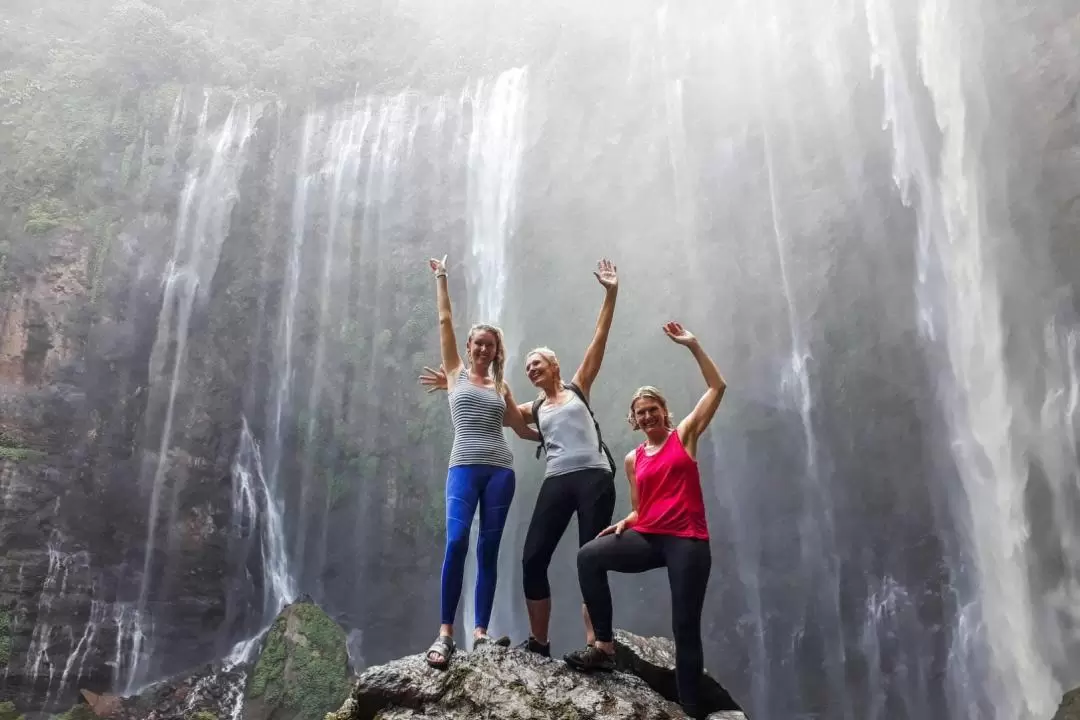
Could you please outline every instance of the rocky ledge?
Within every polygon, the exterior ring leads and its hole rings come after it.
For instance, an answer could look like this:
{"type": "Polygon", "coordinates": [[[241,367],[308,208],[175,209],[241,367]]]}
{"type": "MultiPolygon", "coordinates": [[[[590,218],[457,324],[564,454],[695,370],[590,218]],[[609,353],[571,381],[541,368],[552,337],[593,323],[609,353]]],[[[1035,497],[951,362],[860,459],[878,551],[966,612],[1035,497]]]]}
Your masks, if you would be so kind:
{"type": "MultiPolygon", "coordinates": [[[[667,638],[646,638],[617,631],[618,669],[610,673],[583,674],[568,668],[561,659],[547,659],[523,650],[489,646],[467,653],[459,649],[446,672],[429,668],[422,653],[369,669],[361,674],[351,695],[339,711],[325,715],[327,720],[475,720],[479,718],[530,720],[673,720],[687,717],[674,700],[674,644],[667,638]]],[[[713,678],[706,676],[704,692],[711,720],[746,720],[738,704],[713,678]]]]}

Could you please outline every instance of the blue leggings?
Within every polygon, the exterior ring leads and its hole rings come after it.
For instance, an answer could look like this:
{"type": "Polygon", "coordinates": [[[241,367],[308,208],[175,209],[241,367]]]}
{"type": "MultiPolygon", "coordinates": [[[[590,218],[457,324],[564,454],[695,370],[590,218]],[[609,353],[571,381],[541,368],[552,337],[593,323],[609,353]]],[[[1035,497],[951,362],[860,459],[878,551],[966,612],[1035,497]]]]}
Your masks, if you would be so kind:
{"type": "Polygon", "coordinates": [[[472,520],[478,504],[480,508],[480,531],[477,543],[478,571],[475,596],[475,626],[485,628],[489,625],[497,578],[497,558],[501,538],[515,489],[515,475],[512,469],[486,465],[461,465],[449,467],[446,486],[446,509],[447,541],[442,570],[441,599],[441,623],[447,625],[454,623],[462,586],[472,520]]]}

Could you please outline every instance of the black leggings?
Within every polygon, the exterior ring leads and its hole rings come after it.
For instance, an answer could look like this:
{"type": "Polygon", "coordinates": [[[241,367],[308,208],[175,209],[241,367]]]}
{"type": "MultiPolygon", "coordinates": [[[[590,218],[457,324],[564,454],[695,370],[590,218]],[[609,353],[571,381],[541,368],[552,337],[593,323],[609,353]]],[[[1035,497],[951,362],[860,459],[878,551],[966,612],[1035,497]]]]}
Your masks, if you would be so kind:
{"type": "Polygon", "coordinates": [[[621,536],[609,535],[593,540],[580,549],[578,555],[578,572],[582,592],[598,641],[609,642],[613,639],[612,601],[607,576],[608,571],[627,573],[639,573],[666,566],[672,598],[673,635],[676,647],[676,680],[680,703],[688,709],[699,707],[699,686],[704,667],[701,633],[701,618],[711,565],[711,553],[708,541],[627,530],[621,536]]]}
{"type": "Polygon", "coordinates": [[[579,547],[594,539],[598,533],[611,524],[615,501],[615,488],[612,474],[606,469],[587,469],[547,478],[543,481],[525,539],[523,555],[523,581],[525,597],[529,600],[546,600],[551,595],[547,572],[553,555],[574,513],[578,514],[579,547]]]}

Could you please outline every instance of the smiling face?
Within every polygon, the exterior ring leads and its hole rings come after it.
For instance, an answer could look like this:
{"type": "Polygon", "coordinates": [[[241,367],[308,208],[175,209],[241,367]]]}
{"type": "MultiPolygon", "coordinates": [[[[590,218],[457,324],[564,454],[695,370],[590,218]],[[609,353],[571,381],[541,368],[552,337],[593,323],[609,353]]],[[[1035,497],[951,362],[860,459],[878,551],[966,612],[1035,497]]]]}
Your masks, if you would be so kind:
{"type": "Polygon", "coordinates": [[[559,365],[556,356],[549,348],[536,348],[526,356],[525,371],[532,385],[539,388],[549,387],[555,384],[559,377],[559,365]]]}
{"type": "Polygon", "coordinates": [[[470,334],[466,347],[469,358],[470,364],[483,374],[498,356],[499,350],[499,343],[496,334],[486,329],[477,329],[470,334]]]}
{"type": "Polygon", "coordinates": [[[666,434],[673,426],[671,418],[664,398],[657,388],[646,386],[636,391],[631,401],[628,421],[633,429],[643,431],[647,436],[658,437],[666,434]]]}

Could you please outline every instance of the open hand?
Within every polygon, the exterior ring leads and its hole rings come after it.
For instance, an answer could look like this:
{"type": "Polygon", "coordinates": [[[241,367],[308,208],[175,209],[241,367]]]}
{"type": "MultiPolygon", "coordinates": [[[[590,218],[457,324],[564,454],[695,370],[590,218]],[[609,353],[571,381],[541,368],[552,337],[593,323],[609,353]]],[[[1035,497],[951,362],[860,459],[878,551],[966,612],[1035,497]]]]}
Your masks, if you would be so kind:
{"type": "Polygon", "coordinates": [[[602,530],[597,536],[597,538],[602,537],[606,535],[613,534],[617,537],[621,535],[626,529],[626,520],[624,519],[613,525],[611,525],[602,530]]]}
{"type": "Polygon", "coordinates": [[[440,260],[433,258],[429,259],[429,266],[435,275],[446,274],[446,266],[445,266],[447,255],[444,255],[442,259],[440,260]]]}
{"type": "Polygon", "coordinates": [[[670,321],[663,326],[664,333],[672,340],[676,343],[685,346],[689,346],[695,343],[697,339],[691,332],[687,330],[679,323],[674,321],[670,321]]]}
{"type": "Polygon", "coordinates": [[[605,258],[600,260],[597,264],[597,269],[594,274],[602,286],[608,289],[612,289],[617,288],[618,284],[617,271],[616,267],[612,262],[605,258]]]}
{"type": "Polygon", "coordinates": [[[439,371],[426,366],[423,368],[423,372],[418,378],[421,385],[428,386],[426,392],[429,393],[439,390],[448,390],[448,384],[445,369],[440,365],[439,371]]]}

